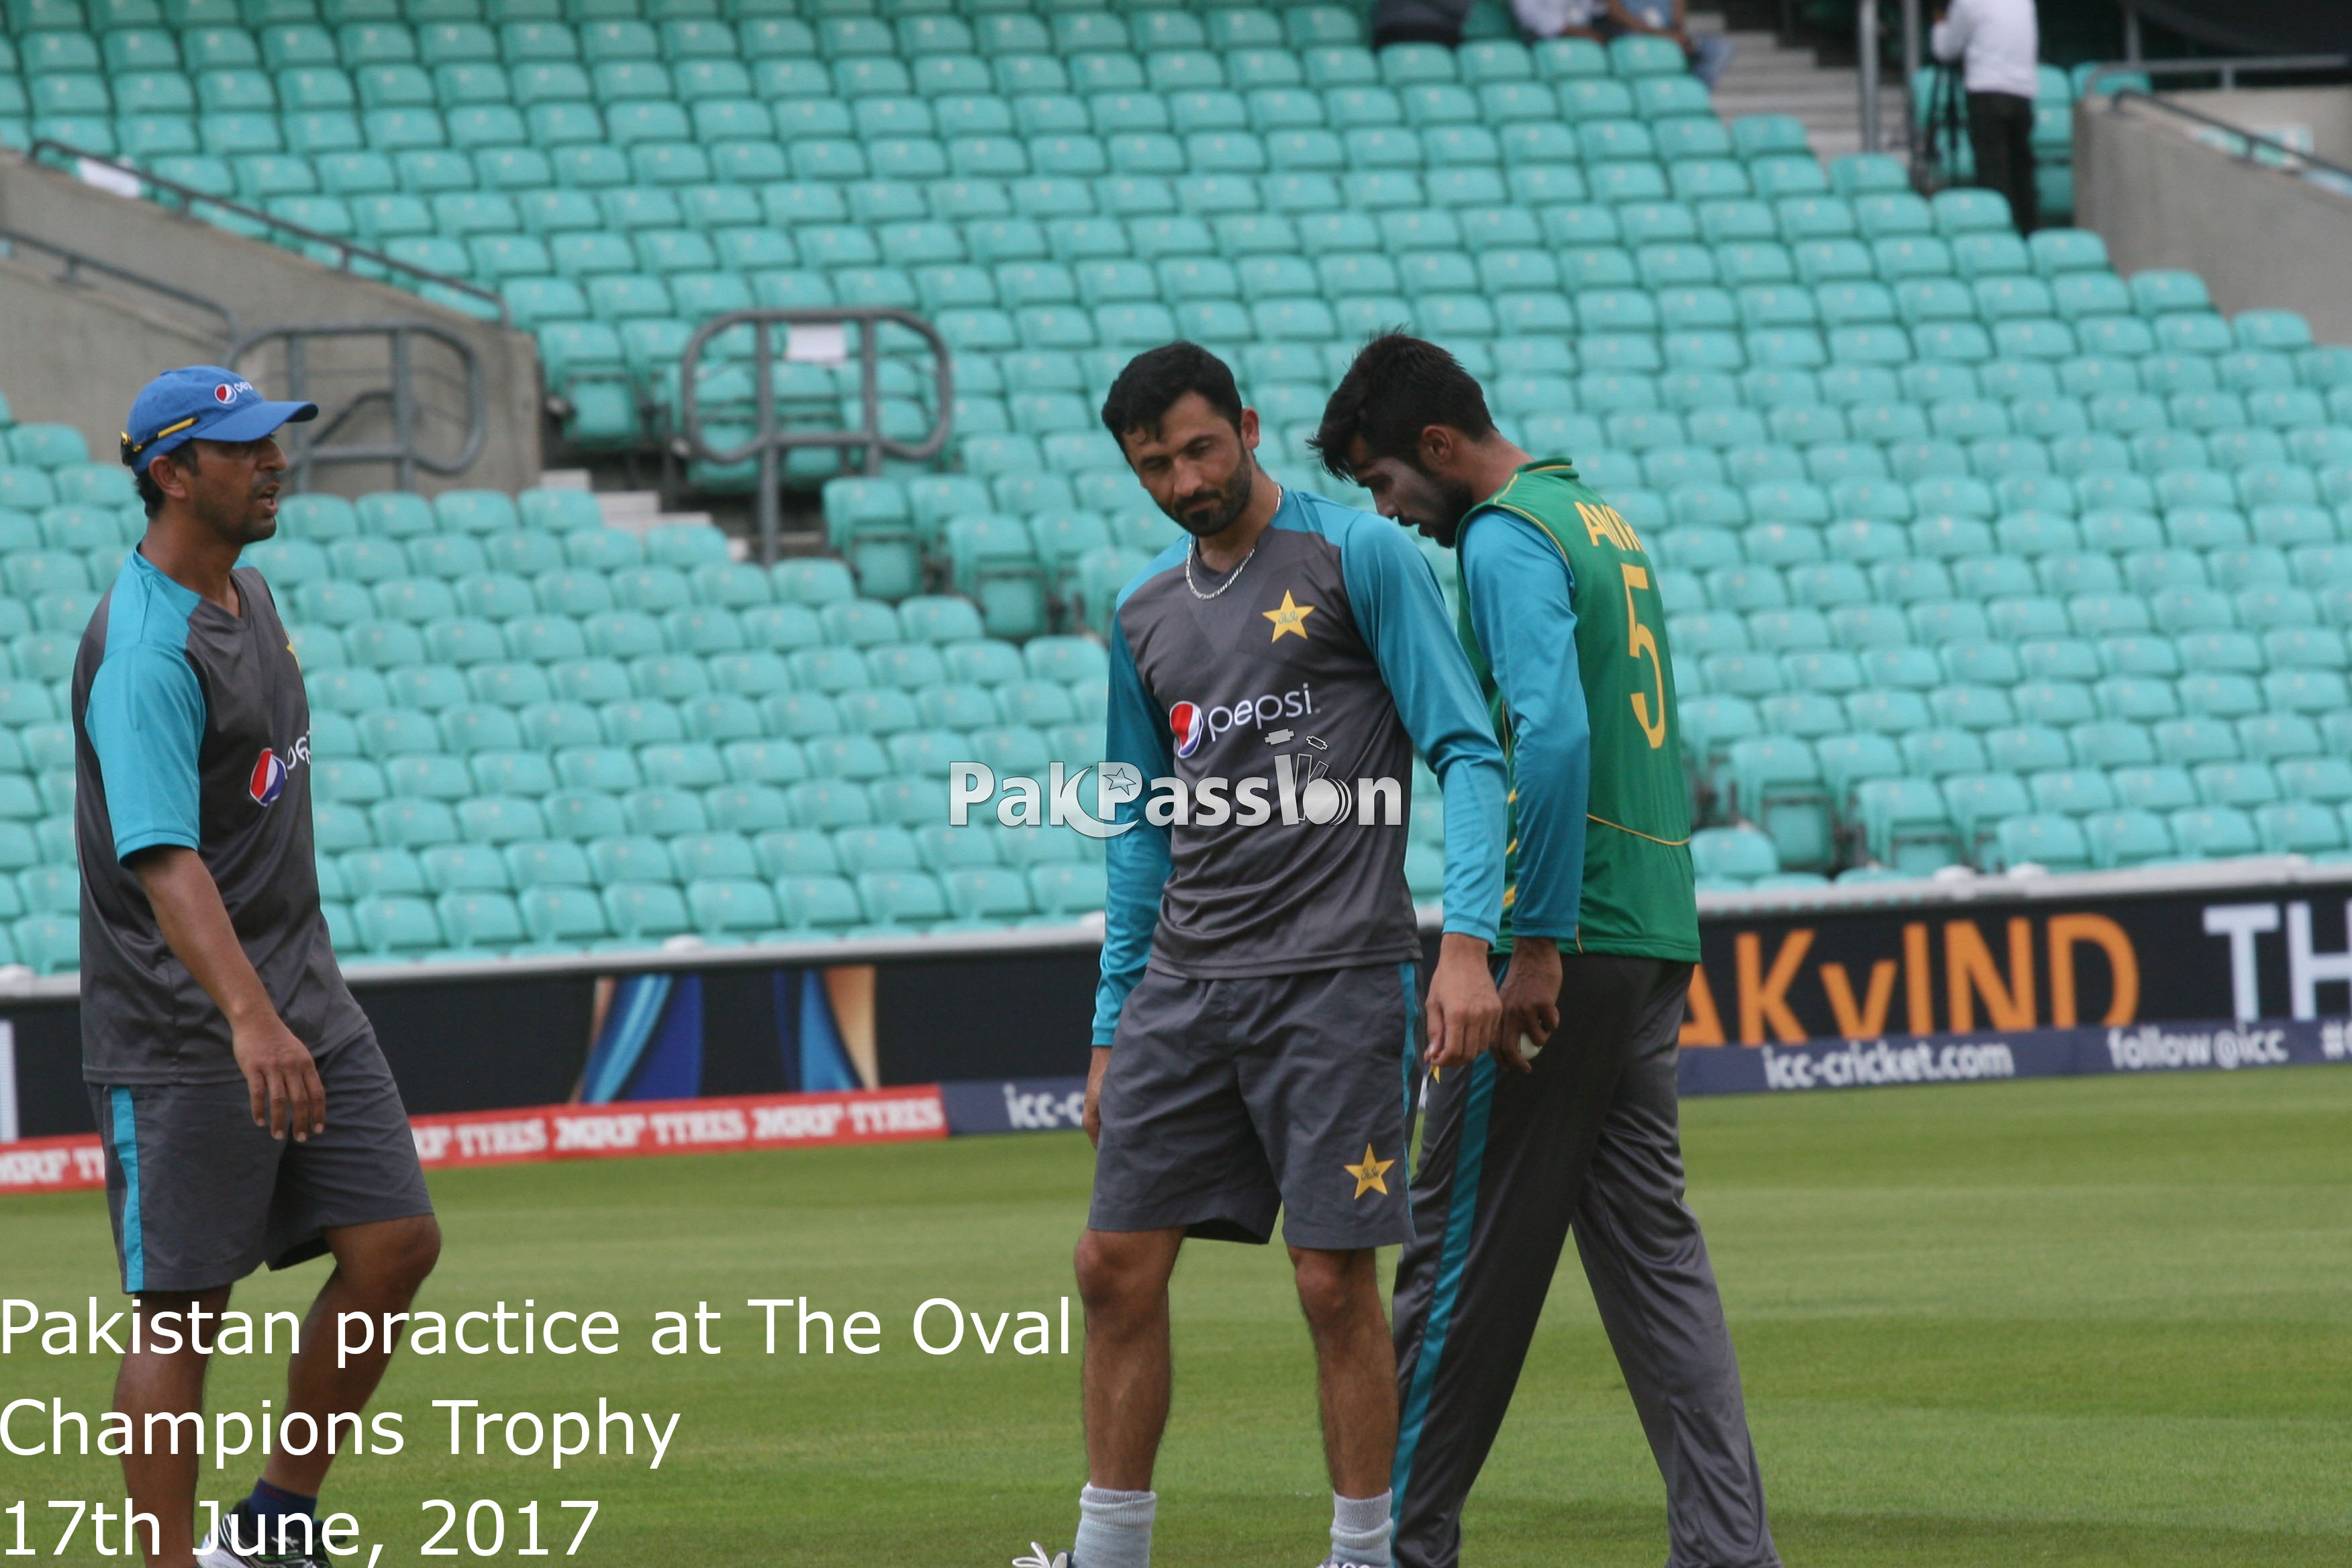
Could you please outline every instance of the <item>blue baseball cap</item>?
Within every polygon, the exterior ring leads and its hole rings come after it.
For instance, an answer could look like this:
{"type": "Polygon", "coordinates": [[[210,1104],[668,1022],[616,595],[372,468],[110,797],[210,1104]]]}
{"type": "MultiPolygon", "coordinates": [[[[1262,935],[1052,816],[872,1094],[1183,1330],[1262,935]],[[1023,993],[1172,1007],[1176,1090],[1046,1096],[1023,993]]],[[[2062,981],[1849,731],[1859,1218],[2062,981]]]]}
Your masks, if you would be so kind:
{"type": "Polygon", "coordinates": [[[191,439],[238,442],[258,440],[289,423],[313,420],[320,411],[314,403],[268,400],[241,374],[218,365],[193,365],[165,372],[149,383],[133,402],[121,439],[121,460],[135,470],[191,439]]]}

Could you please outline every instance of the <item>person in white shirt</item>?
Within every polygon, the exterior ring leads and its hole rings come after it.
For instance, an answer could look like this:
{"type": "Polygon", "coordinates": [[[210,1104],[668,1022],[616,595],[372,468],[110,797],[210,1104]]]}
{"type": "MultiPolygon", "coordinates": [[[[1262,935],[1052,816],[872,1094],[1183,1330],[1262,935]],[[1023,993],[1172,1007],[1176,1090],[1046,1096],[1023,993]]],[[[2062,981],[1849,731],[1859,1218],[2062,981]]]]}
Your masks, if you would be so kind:
{"type": "Polygon", "coordinates": [[[2038,22],[2033,0],[1955,0],[1936,14],[1930,46],[1937,60],[1961,68],[1977,184],[2003,194],[2010,203],[2013,222],[2021,234],[2031,234],[2039,210],[2032,139],[2038,79],[2038,22]]]}

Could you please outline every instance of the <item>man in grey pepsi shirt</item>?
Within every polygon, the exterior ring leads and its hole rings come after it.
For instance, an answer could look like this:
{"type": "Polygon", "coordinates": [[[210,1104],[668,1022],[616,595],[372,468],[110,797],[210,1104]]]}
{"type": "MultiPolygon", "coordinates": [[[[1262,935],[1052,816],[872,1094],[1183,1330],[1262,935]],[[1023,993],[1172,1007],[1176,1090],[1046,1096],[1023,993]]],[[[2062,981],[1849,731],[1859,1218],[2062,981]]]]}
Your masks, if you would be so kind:
{"type": "Polygon", "coordinates": [[[1186,1237],[1265,1243],[1278,1213],[1318,1358],[1326,1453],[1335,1494],[1328,1564],[1389,1563],[1389,1478],[1397,1429],[1392,1350],[1379,1294],[1375,1248],[1404,1240],[1412,1228],[1403,1170],[1411,1074],[1422,1047],[1421,943],[1402,869],[1415,749],[1443,781],[1447,827],[1444,934],[1424,1007],[1432,1064],[1466,1063],[1486,1048],[1500,1009],[1485,963],[1500,912],[1504,793],[1500,749],[1432,572],[1409,539],[1381,519],[1279,484],[1255,461],[1259,427],[1222,361],[1181,342],[1139,355],[1112,386],[1102,418],[1146,490],[1188,532],[1122,593],[1113,617],[1106,757],[1146,781],[1108,845],[1109,889],[1086,1124],[1098,1149],[1092,1205],[1076,1263],[1088,1325],[1084,1390],[1088,1473],[1071,1562],[1078,1568],[1145,1568],[1157,1502],[1150,1478],[1169,1404],[1168,1280],[1186,1237]]]}
{"type": "Polygon", "coordinates": [[[315,417],[315,405],[269,402],[234,371],[196,365],[162,374],[135,400],[121,444],[149,516],[148,531],[92,616],[73,670],[84,1071],[105,1151],[110,1207],[123,1279],[139,1320],[114,1396],[139,1435],[122,1461],[134,1510],[153,1517],[150,1568],[324,1562],[311,1514],[332,1455],[331,1419],[361,1411],[383,1372],[402,1314],[437,1256],[438,1236],[403,1105],[367,1021],[340,974],[320,905],[310,815],[310,720],[301,673],[267,584],[238,555],[274,532],[284,455],[272,437],[283,424],[315,417]],[[290,1366],[280,1427],[307,1415],[322,1438],[299,1455],[282,1443],[199,1559],[193,1524],[197,1453],[146,1442],[150,1415],[201,1412],[210,1341],[235,1282],[263,1264],[278,1268],[324,1253],[335,1259],[290,1366]],[[343,1356],[316,1337],[350,1312],[374,1323],[363,1352],[343,1356]]]}

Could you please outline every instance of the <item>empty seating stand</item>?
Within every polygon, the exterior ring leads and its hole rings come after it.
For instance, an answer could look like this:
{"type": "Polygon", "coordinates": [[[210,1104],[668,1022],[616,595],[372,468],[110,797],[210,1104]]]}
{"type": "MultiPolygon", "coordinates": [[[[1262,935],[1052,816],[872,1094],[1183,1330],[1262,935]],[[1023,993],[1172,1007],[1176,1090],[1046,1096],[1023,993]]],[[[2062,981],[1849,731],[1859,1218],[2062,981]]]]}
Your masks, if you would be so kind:
{"type": "MultiPolygon", "coordinates": [[[[1069,922],[1102,907],[1099,847],[1068,830],[946,826],[946,777],[950,762],[1098,758],[1107,667],[1100,644],[1078,637],[992,638],[968,599],[915,595],[894,605],[860,596],[840,561],[802,559],[770,571],[732,561],[719,531],[698,524],[635,534],[608,528],[584,491],[289,499],[278,537],[247,554],[269,577],[304,665],[313,713],[312,795],[322,893],[340,952],[359,962],[646,946],[683,936],[720,943],[1069,922]]],[[[92,465],[73,430],[27,424],[0,431],[0,961],[71,969],[79,942],[68,680],[82,626],[144,525],[121,467],[92,465]]]]}
{"type": "MultiPolygon", "coordinates": [[[[1446,343],[1485,384],[1499,424],[1530,450],[1570,456],[1641,532],[1660,568],[1696,800],[1711,886],[1968,865],[2108,868],[2238,853],[2344,853],[2352,741],[2352,357],[2283,310],[2221,314],[2192,274],[2116,275],[2095,235],[2054,227],[2021,240],[1989,192],[1916,195],[1891,159],[1816,160],[1793,120],[1721,121],[1669,46],[1520,41],[1483,5],[1463,48],[1365,48],[1359,6],[793,5],[760,0],[5,0],[0,141],[68,140],[497,289],[538,341],[572,440],[592,448],[648,442],[675,414],[677,348],[699,320],[746,304],[898,303],[925,312],[954,345],[956,443],[936,466],[845,479],[831,454],[796,455],[790,482],[820,489],[834,563],[754,572],[692,545],[558,528],[546,499],[378,509],[356,538],[294,527],[272,551],[353,731],[327,817],[355,850],[414,856],[421,888],[344,896],[423,900],[448,948],[509,929],[499,904],[441,907],[423,856],[449,845],[664,843],[672,860],[555,857],[562,879],[499,889],[534,943],[1056,916],[1092,888],[1093,861],[955,860],[905,805],[958,737],[1007,757],[1055,753],[1099,711],[1091,674],[1041,674],[1020,661],[1102,629],[1119,588],[1180,534],[1149,506],[1095,411],[1136,350],[1183,333],[1234,363],[1278,479],[1361,500],[1315,472],[1302,441],[1363,333],[1399,321],[1446,343]],[[898,827],[917,862],[845,859],[835,836],[898,827]],[[476,785],[439,764],[393,788],[394,744],[446,754],[476,785]],[[688,830],[746,841],[742,858],[675,859],[688,830]],[[560,788],[533,797],[535,751],[560,788]]],[[[124,499],[59,436],[20,427],[0,475],[17,732],[56,721],[56,680],[124,499]]],[[[787,421],[835,428],[855,415],[851,374],[790,362],[773,367],[787,421]]],[[[6,796],[33,844],[20,870],[55,862],[54,763],[32,760],[6,796]]],[[[696,391],[723,431],[748,424],[751,366],[722,344],[696,391]]],[[[882,390],[885,426],[919,434],[935,416],[928,376],[893,349],[882,390]]],[[[2044,73],[2044,209],[2067,206],[2055,151],[2072,85],[2044,73]]],[[[416,908],[369,909],[369,942],[430,947],[416,908]]],[[[1407,877],[1433,898],[1439,847],[1418,837],[1407,877]]],[[[690,475],[717,491],[750,482],[740,465],[690,475]]]]}

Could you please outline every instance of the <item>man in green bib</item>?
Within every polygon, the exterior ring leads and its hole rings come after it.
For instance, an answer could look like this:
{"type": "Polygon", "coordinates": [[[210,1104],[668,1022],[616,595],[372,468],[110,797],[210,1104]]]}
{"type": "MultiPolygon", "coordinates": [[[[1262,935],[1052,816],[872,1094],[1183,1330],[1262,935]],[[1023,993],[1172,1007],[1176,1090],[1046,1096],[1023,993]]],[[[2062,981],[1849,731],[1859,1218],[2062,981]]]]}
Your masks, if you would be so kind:
{"type": "Polygon", "coordinates": [[[1643,541],[1566,458],[1534,459],[1496,430],[1478,384],[1441,347],[1394,333],[1366,345],[1330,399],[1313,444],[1330,471],[1369,489],[1382,513],[1454,550],[1462,590],[1461,637],[1485,689],[1509,768],[1509,829],[1502,930],[1504,1026],[1495,1048],[1465,1068],[1428,1075],[1421,1158],[1411,1185],[1415,1234],[1400,1260],[1394,1296],[1401,1422],[1392,1484],[1399,1568],[1453,1568],[1460,1554],[1462,1505],[1500,1426],[1570,1228],[1669,1495],[1670,1568],[1778,1568],[1734,1353],[1702,1234],[1684,1198],[1676,1081],[1678,1037],[1698,942],[1685,781],[1663,603],[1643,541]]]}

